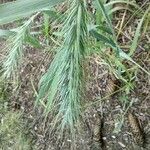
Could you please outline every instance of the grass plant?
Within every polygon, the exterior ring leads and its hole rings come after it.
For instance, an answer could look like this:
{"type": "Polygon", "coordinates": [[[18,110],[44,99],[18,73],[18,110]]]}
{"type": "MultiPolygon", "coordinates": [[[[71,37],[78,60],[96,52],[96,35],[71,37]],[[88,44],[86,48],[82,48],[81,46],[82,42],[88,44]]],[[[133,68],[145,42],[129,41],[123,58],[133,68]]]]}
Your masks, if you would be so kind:
{"type": "MultiPolygon", "coordinates": [[[[0,30],[0,37],[4,36],[9,37],[7,49],[7,55],[3,62],[2,70],[4,79],[8,79],[11,77],[15,78],[23,60],[24,56],[23,46],[25,45],[26,40],[30,37],[31,27],[34,20],[40,12],[45,12],[49,10],[49,13],[44,15],[44,31],[45,37],[53,39],[54,43],[60,43],[56,47],[59,45],[53,60],[46,72],[41,78],[39,84],[39,89],[36,102],[41,103],[44,107],[46,117],[50,112],[53,116],[53,121],[54,127],[59,124],[57,129],[63,132],[66,128],[70,130],[71,135],[74,135],[75,131],[75,127],[82,113],[82,108],[84,107],[85,91],[85,70],[84,65],[86,62],[86,56],[97,51],[105,61],[117,78],[123,82],[127,90],[130,91],[130,85],[133,78],[131,71],[133,69],[127,67],[124,63],[125,60],[136,66],[149,75],[149,72],[134,61],[131,57],[135,51],[138,44],[142,26],[149,13],[149,7],[145,13],[136,3],[128,1],[122,0],[111,1],[107,3],[104,3],[100,0],[95,0],[93,6],[96,11],[96,14],[92,14],[88,10],[86,0],[69,0],[68,2],[69,8],[63,16],[65,18],[59,29],[53,32],[49,36],[49,28],[48,24],[53,11],[50,9],[65,0],[34,0],[30,1],[18,0],[17,1],[0,5],[0,25],[28,17],[34,13],[38,13],[29,18],[23,25],[14,30],[0,30]],[[111,22],[111,14],[122,9],[122,7],[113,7],[114,5],[120,3],[126,6],[126,10],[132,11],[130,7],[131,5],[134,9],[140,11],[143,15],[143,16],[136,30],[134,39],[133,39],[129,54],[120,48],[114,28],[111,22]],[[112,49],[111,53],[107,53],[108,47],[112,49]],[[58,38],[52,38],[56,35],[58,38]],[[50,16],[47,15],[50,13],[50,16]]],[[[122,33],[124,18],[119,29],[118,35],[122,33]]],[[[38,42],[31,38],[33,41],[35,46],[38,46],[38,42]]],[[[42,34],[41,30],[38,34],[42,34]]],[[[50,45],[48,41],[46,45],[50,45]]]]}

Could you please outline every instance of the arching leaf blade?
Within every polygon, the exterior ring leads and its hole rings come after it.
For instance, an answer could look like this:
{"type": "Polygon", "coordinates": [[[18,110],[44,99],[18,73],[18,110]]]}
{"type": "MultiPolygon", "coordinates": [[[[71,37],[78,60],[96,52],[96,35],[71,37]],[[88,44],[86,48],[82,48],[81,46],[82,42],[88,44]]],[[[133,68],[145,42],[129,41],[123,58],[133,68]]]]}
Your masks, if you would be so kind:
{"type": "Polygon", "coordinates": [[[42,10],[47,7],[51,7],[58,4],[59,3],[65,1],[63,0],[31,0],[33,1],[29,0],[20,0],[16,1],[3,4],[0,5],[0,23],[1,25],[4,24],[11,22],[15,20],[17,20],[23,17],[25,17],[31,15],[31,14],[42,10]]]}

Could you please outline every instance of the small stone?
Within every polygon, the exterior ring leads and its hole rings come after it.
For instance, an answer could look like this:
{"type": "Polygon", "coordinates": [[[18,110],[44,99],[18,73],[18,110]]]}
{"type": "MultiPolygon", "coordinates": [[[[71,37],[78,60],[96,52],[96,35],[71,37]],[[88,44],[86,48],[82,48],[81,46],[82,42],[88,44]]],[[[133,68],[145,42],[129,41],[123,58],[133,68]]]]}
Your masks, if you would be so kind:
{"type": "Polygon", "coordinates": [[[73,142],[69,139],[66,141],[71,142],[73,142]]]}
{"type": "Polygon", "coordinates": [[[118,143],[119,145],[124,148],[126,147],[123,143],[119,142],[118,143]]]}
{"type": "Polygon", "coordinates": [[[105,140],[108,138],[104,137],[101,139],[105,140]]]}
{"type": "Polygon", "coordinates": [[[114,136],[111,137],[114,139],[116,139],[116,137],[114,136]]]}

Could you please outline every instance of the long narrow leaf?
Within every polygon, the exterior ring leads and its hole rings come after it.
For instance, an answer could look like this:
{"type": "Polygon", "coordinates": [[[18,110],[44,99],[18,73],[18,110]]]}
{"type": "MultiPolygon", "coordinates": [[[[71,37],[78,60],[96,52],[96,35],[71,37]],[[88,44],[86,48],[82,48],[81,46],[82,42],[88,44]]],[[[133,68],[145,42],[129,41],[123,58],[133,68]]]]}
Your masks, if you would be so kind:
{"type": "Polygon", "coordinates": [[[125,59],[133,63],[134,64],[146,73],[150,76],[150,72],[149,72],[142,67],[131,58],[131,57],[121,50],[120,51],[120,56],[125,59]]]}
{"type": "Polygon", "coordinates": [[[106,11],[105,7],[104,6],[101,1],[102,0],[96,0],[97,4],[97,5],[99,9],[102,13],[105,18],[108,25],[109,25],[109,29],[110,27],[112,34],[113,32],[114,38],[115,36],[112,24],[107,12],[106,11]]]}
{"type": "Polygon", "coordinates": [[[0,24],[5,24],[21,18],[24,17],[31,15],[31,14],[42,10],[47,7],[51,7],[58,4],[59,3],[65,1],[63,0],[19,0],[14,2],[2,4],[0,6],[0,24]]]}
{"type": "Polygon", "coordinates": [[[130,48],[130,52],[129,55],[131,56],[133,54],[137,47],[139,38],[141,34],[141,30],[144,20],[148,13],[150,9],[150,6],[147,10],[146,12],[145,10],[145,12],[137,27],[135,33],[134,40],[133,38],[132,44],[130,48]]]}
{"type": "Polygon", "coordinates": [[[117,46],[116,45],[113,41],[114,40],[112,40],[97,32],[97,31],[92,30],[91,29],[90,34],[94,37],[99,41],[105,42],[104,43],[109,45],[113,48],[117,46]]]}

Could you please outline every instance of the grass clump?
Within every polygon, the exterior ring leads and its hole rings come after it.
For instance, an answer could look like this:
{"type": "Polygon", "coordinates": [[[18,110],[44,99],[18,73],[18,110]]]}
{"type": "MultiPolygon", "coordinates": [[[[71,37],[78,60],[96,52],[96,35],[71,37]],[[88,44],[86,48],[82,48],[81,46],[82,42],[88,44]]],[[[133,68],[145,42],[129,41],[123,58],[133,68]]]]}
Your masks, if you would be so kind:
{"type": "Polygon", "coordinates": [[[13,111],[10,105],[10,101],[8,100],[8,96],[10,95],[7,91],[3,84],[4,83],[0,83],[0,149],[5,150],[30,150],[31,146],[29,140],[28,141],[24,132],[24,126],[23,122],[21,118],[22,117],[22,113],[19,111],[13,111]]]}
{"type": "Polygon", "coordinates": [[[0,148],[4,150],[10,150],[8,149],[15,150],[28,150],[30,149],[30,145],[28,140],[25,137],[22,132],[23,132],[23,130],[22,125],[20,120],[21,114],[17,112],[8,111],[3,114],[1,114],[0,131],[0,148]]]}

